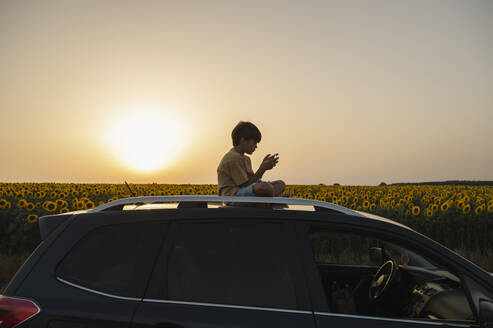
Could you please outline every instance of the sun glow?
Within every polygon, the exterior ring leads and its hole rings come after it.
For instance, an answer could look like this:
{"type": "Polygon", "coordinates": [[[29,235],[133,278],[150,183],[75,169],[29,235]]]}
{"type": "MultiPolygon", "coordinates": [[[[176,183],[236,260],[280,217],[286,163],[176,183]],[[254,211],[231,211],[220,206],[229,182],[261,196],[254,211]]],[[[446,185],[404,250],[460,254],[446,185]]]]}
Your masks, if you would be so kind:
{"type": "Polygon", "coordinates": [[[182,126],[177,120],[158,111],[144,111],[140,110],[123,116],[119,116],[112,122],[108,124],[106,139],[108,145],[116,157],[125,165],[135,170],[143,172],[151,172],[165,167],[175,160],[183,148],[184,142],[184,135],[182,126]]]}

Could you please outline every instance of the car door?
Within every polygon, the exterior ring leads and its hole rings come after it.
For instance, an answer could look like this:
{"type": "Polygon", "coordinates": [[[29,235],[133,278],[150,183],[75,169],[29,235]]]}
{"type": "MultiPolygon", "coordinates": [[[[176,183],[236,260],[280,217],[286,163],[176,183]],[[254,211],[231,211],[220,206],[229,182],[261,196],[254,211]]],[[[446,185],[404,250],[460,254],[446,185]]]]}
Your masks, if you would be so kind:
{"type": "Polygon", "coordinates": [[[138,308],[133,319],[133,328],[157,327],[189,328],[208,327],[315,327],[313,315],[310,307],[299,255],[292,239],[296,237],[293,224],[280,221],[229,218],[224,220],[177,220],[171,226],[159,258],[156,264],[145,298],[138,308]]]}
{"type": "MultiPolygon", "coordinates": [[[[443,267],[435,267],[415,253],[408,252],[398,261],[405,260],[399,263],[399,281],[393,289],[391,297],[382,302],[373,302],[368,299],[369,290],[373,277],[364,276],[371,266],[372,249],[378,249],[386,243],[384,233],[366,228],[347,226],[343,227],[318,222],[308,223],[296,224],[302,248],[303,259],[308,278],[308,282],[317,328],[356,327],[447,327],[479,327],[469,303],[466,292],[458,277],[443,267]],[[425,303],[438,294],[429,297],[425,295],[418,300],[420,286],[431,286],[436,280],[434,274],[440,274],[455,280],[455,287],[442,293],[450,292],[458,296],[457,311],[464,317],[438,318],[431,316],[419,318],[417,309],[424,313],[425,303]],[[409,256],[413,256],[420,265],[426,263],[430,266],[424,269],[410,264],[409,256]],[[324,240],[313,238],[313,234],[323,232],[324,240]],[[348,270],[345,276],[343,270],[348,270]]],[[[391,239],[397,240],[394,233],[391,239]]],[[[374,266],[375,273],[379,267],[374,266]]],[[[441,304],[447,304],[445,299],[441,304]]],[[[434,307],[439,303],[434,301],[434,307]]],[[[405,248],[394,247],[401,250],[405,248]]]]}
{"type": "Polygon", "coordinates": [[[80,216],[57,240],[26,279],[17,293],[18,296],[35,299],[41,308],[41,312],[22,327],[77,328],[130,327],[132,315],[142,298],[154,264],[160,250],[167,223],[139,212],[122,215],[111,213],[80,216]]]}

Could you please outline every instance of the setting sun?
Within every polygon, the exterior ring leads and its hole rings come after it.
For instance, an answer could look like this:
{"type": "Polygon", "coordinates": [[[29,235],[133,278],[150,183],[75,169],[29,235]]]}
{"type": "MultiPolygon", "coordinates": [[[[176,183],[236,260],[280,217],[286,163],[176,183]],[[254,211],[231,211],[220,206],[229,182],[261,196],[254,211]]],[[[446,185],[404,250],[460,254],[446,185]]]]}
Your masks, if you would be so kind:
{"type": "Polygon", "coordinates": [[[117,158],[123,164],[135,170],[143,172],[149,172],[161,169],[171,163],[179,154],[184,144],[182,128],[178,121],[159,112],[148,112],[140,110],[122,117],[118,117],[115,121],[109,124],[108,132],[106,136],[106,141],[110,149],[117,158]]]}

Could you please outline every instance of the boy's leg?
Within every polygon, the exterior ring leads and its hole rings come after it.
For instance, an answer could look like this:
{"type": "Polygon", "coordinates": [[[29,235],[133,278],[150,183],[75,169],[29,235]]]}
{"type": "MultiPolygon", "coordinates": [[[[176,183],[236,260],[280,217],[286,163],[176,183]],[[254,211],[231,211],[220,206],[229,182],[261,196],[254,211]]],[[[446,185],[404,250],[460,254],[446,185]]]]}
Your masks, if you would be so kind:
{"type": "Polygon", "coordinates": [[[273,197],[275,191],[274,187],[271,183],[265,182],[258,182],[253,185],[253,192],[255,196],[262,197],[273,197]]]}
{"type": "Polygon", "coordinates": [[[273,197],[280,197],[283,193],[286,185],[285,184],[282,180],[275,180],[277,181],[272,181],[271,184],[273,188],[273,197]]]}

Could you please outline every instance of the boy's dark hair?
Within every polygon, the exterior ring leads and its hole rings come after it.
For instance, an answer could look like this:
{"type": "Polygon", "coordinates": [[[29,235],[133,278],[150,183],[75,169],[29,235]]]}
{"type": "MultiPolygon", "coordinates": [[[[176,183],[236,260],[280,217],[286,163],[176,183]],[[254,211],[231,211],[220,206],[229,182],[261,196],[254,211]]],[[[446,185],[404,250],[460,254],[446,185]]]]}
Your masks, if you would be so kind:
{"type": "Polygon", "coordinates": [[[261,142],[261,134],[259,130],[254,124],[250,122],[240,121],[235,127],[232,132],[232,136],[233,146],[237,146],[241,143],[240,142],[242,136],[245,140],[249,140],[253,139],[257,142],[261,142]]]}

